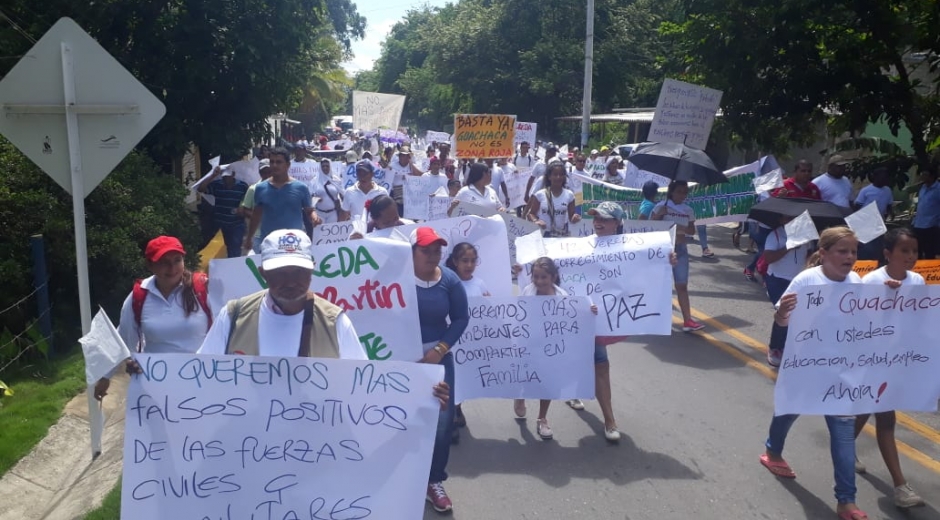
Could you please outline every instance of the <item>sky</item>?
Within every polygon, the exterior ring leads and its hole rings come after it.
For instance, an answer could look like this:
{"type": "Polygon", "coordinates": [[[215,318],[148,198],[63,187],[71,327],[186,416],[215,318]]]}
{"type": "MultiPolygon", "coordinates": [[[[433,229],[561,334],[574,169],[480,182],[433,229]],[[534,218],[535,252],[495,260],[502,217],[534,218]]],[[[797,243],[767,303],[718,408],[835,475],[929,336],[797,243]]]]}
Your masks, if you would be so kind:
{"type": "Polygon", "coordinates": [[[432,7],[441,7],[447,4],[446,0],[355,0],[359,13],[367,19],[366,33],[364,39],[353,42],[352,49],[354,56],[351,60],[342,64],[343,68],[352,75],[361,70],[371,69],[373,62],[381,55],[381,45],[394,24],[402,20],[409,9],[416,9],[426,5],[432,7]]]}

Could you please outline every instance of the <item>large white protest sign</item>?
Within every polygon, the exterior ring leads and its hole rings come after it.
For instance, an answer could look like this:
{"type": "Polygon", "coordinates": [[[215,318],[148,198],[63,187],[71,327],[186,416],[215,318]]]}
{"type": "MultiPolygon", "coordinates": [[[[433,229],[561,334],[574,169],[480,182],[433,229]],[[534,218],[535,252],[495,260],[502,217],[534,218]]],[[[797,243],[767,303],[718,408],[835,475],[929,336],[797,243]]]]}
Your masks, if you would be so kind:
{"type": "Polygon", "coordinates": [[[940,289],[936,286],[903,286],[896,290],[880,285],[841,284],[809,287],[797,293],[797,305],[790,317],[786,347],[775,389],[775,414],[852,415],[893,410],[936,411],[940,388],[940,345],[925,324],[940,321],[940,289]]]}
{"type": "Polygon", "coordinates": [[[536,140],[537,128],[537,123],[529,122],[521,122],[517,121],[515,127],[514,145],[517,146],[524,142],[528,143],[530,146],[534,144],[536,140]]]}
{"type": "Polygon", "coordinates": [[[497,214],[504,222],[506,226],[511,265],[516,265],[516,239],[537,231],[541,229],[538,225],[534,223],[505,212],[498,212],[489,208],[464,201],[459,201],[451,214],[455,217],[470,215],[474,215],[482,217],[489,217],[497,214]]]}
{"type": "Polygon", "coordinates": [[[405,96],[371,92],[353,91],[353,123],[356,129],[367,131],[371,131],[383,128],[397,130],[405,101],[405,96]]]}
{"type": "Polygon", "coordinates": [[[642,189],[646,182],[652,181],[660,187],[665,187],[669,185],[671,179],[658,174],[639,169],[636,165],[631,162],[627,161],[626,165],[624,186],[636,189],[642,189]]]}
{"type": "Polygon", "coordinates": [[[430,196],[440,188],[446,186],[448,178],[444,175],[437,175],[435,176],[406,176],[403,189],[404,209],[404,213],[403,217],[410,219],[417,219],[424,220],[428,219],[430,202],[430,196]]]}
{"type": "Polygon", "coordinates": [[[312,242],[314,245],[327,244],[347,241],[354,230],[354,221],[341,221],[333,223],[322,223],[313,227],[313,235],[312,242]]]}
{"type": "Polygon", "coordinates": [[[417,306],[417,299],[411,246],[396,240],[368,238],[336,244],[323,244],[312,247],[316,264],[312,286],[316,294],[346,310],[370,359],[384,360],[389,359],[418,361],[423,355],[417,306]]]}
{"type": "MultiPolygon", "coordinates": [[[[654,232],[597,237],[543,238],[544,250],[531,252],[524,249],[535,245],[528,241],[517,243],[517,255],[528,259],[542,252],[554,261],[559,270],[562,288],[572,296],[588,296],[598,307],[596,333],[602,336],[648,334],[671,335],[672,303],[672,276],[669,257],[673,247],[669,232],[654,232]]],[[[531,279],[532,265],[527,263],[524,274],[526,282],[531,279]]]]}
{"type": "Polygon", "coordinates": [[[455,198],[443,195],[437,194],[429,198],[429,203],[427,220],[430,221],[435,220],[439,220],[448,218],[448,212],[452,203],[455,198]]]}
{"type": "Polygon", "coordinates": [[[426,143],[432,143],[436,142],[439,143],[449,143],[451,139],[451,135],[445,132],[427,130],[426,135],[426,143]]]}
{"type": "Polygon", "coordinates": [[[663,84],[647,140],[653,142],[668,142],[683,143],[693,148],[704,150],[707,145],[709,136],[715,116],[719,108],[722,95],[721,91],[672,79],[666,79],[663,84]]]}
{"type": "Polygon", "coordinates": [[[478,253],[479,262],[474,277],[482,280],[493,296],[511,296],[513,288],[506,227],[503,220],[497,216],[482,218],[474,216],[463,216],[373,231],[369,236],[386,237],[401,237],[406,240],[414,229],[423,226],[431,227],[448,242],[441,260],[441,265],[445,264],[448,254],[459,243],[466,242],[475,246],[478,253]]]}
{"type": "Polygon", "coordinates": [[[453,350],[455,366],[455,402],[478,398],[528,398],[549,399],[594,398],[594,318],[590,311],[591,301],[583,297],[528,296],[508,298],[481,297],[469,299],[470,322],[453,350]]]}
{"type": "Polygon", "coordinates": [[[143,354],[136,356],[144,372],[130,381],[127,398],[121,502],[121,517],[142,520],[188,519],[285,518],[337,519],[370,518],[410,520],[422,517],[439,407],[430,389],[444,377],[442,366],[399,362],[372,362],[329,359],[143,354]]]}
{"type": "Polygon", "coordinates": [[[504,177],[504,181],[506,185],[509,198],[509,208],[517,208],[525,205],[525,190],[529,180],[532,176],[532,168],[520,168],[511,174],[504,177]]]}

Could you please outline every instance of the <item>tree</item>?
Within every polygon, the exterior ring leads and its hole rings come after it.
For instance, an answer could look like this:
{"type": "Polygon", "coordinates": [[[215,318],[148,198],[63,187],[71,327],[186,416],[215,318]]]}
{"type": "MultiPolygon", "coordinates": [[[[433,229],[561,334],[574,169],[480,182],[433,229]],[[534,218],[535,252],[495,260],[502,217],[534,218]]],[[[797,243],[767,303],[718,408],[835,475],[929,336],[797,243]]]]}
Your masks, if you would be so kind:
{"type": "Polygon", "coordinates": [[[812,139],[813,121],[828,118],[841,130],[859,131],[867,123],[885,118],[895,135],[903,122],[913,134],[911,145],[919,168],[930,168],[929,145],[931,135],[936,135],[940,108],[936,70],[940,47],[940,5],[932,0],[834,0],[826,2],[811,0],[686,0],[687,20],[680,24],[663,24],[664,33],[673,38],[678,48],[674,64],[691,79],[724,91],[722,102],[725,123],[747,143],[782,152],[792,143],[807,143],[812,139]]]}

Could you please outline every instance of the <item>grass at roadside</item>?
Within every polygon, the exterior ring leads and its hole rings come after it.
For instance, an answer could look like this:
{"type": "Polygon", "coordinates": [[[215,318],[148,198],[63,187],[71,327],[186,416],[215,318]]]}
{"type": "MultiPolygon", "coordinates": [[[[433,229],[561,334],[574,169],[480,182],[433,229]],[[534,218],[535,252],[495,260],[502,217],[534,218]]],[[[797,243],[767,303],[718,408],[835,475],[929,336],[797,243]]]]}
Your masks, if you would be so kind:
{"type": "Polygon", "coordinates": [[[49,428],[58,421],[66,404],[85,388],[84,362],[81,349],[76,347],[66,354],[62,354],[50,361],[34,364],[5,372],[2,378],[15,394],[3,398],[0,407],[0,475],[4,474],[32,449],[47,433],[49,428]]]}
{"type": "Polygon", "coordinates": [[[116,520],[120,518],[121,498],[121,483],[119,479],[117,484],[108,494],[104,499],[100,507],[88,513],[83,520],[116,520]]]}

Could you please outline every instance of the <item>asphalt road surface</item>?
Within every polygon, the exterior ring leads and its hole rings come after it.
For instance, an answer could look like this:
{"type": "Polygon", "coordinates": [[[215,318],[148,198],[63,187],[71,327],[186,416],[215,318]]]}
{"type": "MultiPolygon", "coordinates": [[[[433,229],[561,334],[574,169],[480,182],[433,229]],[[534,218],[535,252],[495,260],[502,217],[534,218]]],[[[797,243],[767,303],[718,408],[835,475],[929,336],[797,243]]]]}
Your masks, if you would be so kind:
{"type": "MultiPolygon", "coordinates": [[[[836,518],[828,432],[823,417],[802,416],[790,431],[784,455],[797,474],[797,480],[785,481],[776,478],[758,463],[773,412],[773,371],[766,366],[765,352],[773,312],[760,284],[746,281],[741,272],[748,256],[731,246],[731,228],[709,227],[709,242],[716,259],[699,259],[700,247],[691,243],[691,302],[697,318],[710,325],[700,333],[637,337],[609,348],[614,412],[623,437],[619,444],[611,445],[603,437],[603,423],[597,402],[585,401],[586,410],[577,413],[560,400],[553,403],[548,417],[556,438],[544,442],[534,433],[538,401],[528,401],[529,419],[515,421],[511,401],[481,400],[464,403],[468,424],[458,445],[453,446],[445,486],[454,503],[454,519],[819,519],[836,518]]],[[[900,414],[897,436],[901,444],[901,463],[909,482],[929,505],[903,512],[893,506],[891,479],[881,459],[872,431],[858,437],[858,457],[868,466],[868,474],[856,477],[858,505],[873,519],[940,519],[940,418],[937,414],[900,414]]],[[[425,519],[442,517],[426,505],[425,519]]]]}

